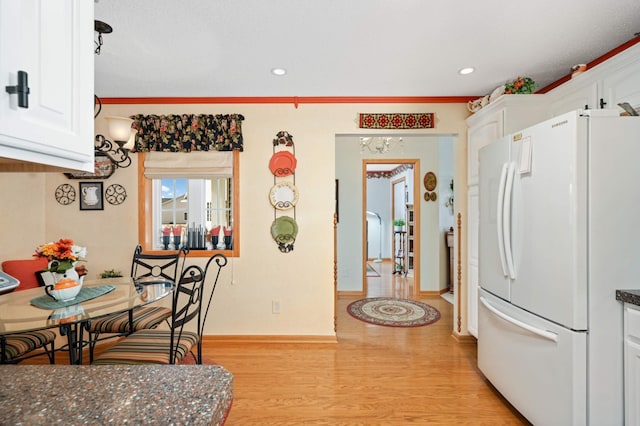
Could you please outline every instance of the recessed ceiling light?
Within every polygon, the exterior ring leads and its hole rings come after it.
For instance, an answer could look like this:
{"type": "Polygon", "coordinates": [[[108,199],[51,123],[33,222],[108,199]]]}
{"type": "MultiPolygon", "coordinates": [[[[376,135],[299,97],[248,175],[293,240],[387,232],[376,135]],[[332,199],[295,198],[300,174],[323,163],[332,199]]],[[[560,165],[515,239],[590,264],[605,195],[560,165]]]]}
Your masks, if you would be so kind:
{"type": "Polygon", "coordinates": [[[282,68],[272,68],[271,71],[272,74],[278,76],[282,76],[286,74],[287,73],[286,69],[282,68]]]}
{"type": "Polygon", "coordinates": [[[471,67],[466,67],[461,69],[457,72],[461,75],[466,75],[474,72],[475,70],[475,68],[471,67]]]}

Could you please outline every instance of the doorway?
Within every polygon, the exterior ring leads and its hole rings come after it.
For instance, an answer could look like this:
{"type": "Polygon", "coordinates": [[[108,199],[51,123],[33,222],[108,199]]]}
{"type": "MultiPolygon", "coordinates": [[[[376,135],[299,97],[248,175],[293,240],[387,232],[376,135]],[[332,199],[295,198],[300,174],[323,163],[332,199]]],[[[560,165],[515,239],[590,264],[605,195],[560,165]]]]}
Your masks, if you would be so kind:
{"type": "Polygon", "coordinates": [[[414,203],[418,198],[419,181],[418,183],[420,159],[363,159],[362,191],[363,255],[363,269],[362,286],[364,295],[368,295],[367,263],[374,254],[392,263],[392,273],[402,274],[405,278],[409,272],[414,282],[411,297],[418,298],[420,289],[420,262],[413,259],[420,259],[420,240],[412,237],[419,235],[419,211],[420,203],[414,203]],[[402,234],[394,232],[393,219],[402,219],[406,222],[402,234]],[[401,269],[396,272],[397,264],[401,264],[401,269]],[[411,246],[408,245],[411,237],[411,246]],[[408,270],[411,262],[411,271],[408,270]]]}

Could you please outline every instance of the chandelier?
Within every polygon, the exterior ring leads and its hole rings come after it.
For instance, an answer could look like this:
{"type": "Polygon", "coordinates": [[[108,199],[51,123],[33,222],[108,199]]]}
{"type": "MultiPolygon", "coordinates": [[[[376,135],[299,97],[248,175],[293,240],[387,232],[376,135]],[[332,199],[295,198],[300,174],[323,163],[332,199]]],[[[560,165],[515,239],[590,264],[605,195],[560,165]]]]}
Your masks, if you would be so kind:
{"type": "Polygon", "coordinates": [[[381,137],[360,137],[360,144],[361,152],[363,153],[367,150],[372,153],[379,154],[383,154],[389,152],[397,146],[402,146],[403,142],[403,138],[381,137]]]}
{"type": "MultiPolygon", "coordinates": [[[[109,130],[109,135],[113,140],[113,142],[100,134],[96,135],[94,146],[95,151],[107,155],[114,163],[117,167],[124,168],[128,167],[132,161],[129,155],[129,151],[134,146],[136,130],[131,128],[133,120],[125,117],[115,117],[111,116],[106,118],[109,130]]],[[[95,54],[100,55],[103,43],[102,34],[109,34],[113,32],[112,28],[109,24],[95,19],[94,24],[94,31],[99,34],[96,42],[94,39],[95,47],[95,54]]],[[[102,107],[102,102],[98,96],[94,95],[95,100],[94,115],[94,120],[100,114],[102,107]]]]}

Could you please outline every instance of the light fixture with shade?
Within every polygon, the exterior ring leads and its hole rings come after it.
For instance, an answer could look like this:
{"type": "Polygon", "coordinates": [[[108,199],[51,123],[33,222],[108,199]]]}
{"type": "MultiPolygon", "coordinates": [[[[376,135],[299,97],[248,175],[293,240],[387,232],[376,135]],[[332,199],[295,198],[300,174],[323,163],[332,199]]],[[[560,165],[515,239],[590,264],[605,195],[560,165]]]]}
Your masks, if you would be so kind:
{"type": "MultiPolygon", "coordinates": [[[[108,133],[113,142],[100,134],[96,135],[94,145],[95,151],[107,155],[117,167],[124,168],[129,167],[132,161],[129,155],[129,151],[134,147],[135,141],[136,130],[131,128],[133,121],[132,119],[125,117],[107,116],[105,119],[108,125],[108,133]]],[[[101,48],[103,44],[102,34],[110,34],[113,30],[109,24],[95,19],[94,24],[94,29],[98,34],[97,42],[95,40],[95,54],[100,55],[101,48]]],[[[95,99],[94,120],[100,114],[102,107],[102,102],[98,96],[94,95],[95,99]]]]}
{"type": "Polygon", "coordinates": [[[129,167],[132,161],[129,155],[129,151],[133,148],[135,141],[136,130],[131,127],[133,120],[129,118],[125,117],[108,116],[104,118],[108,124],[109,135],[113,140],[113,142],[100,134],[96,135],[95,142],[95,150],[105,154],[114,162],[117,167],[124,168],[129,167]]]}
{"type": "Polygon", "coordinates": [[[403,143],[403,138],[383,137],[360,137],[360,143],[361,153],[364,153],[365,149],[372,153],[383,154],[392,150],[398,145],[402,147],[403,143]]]}

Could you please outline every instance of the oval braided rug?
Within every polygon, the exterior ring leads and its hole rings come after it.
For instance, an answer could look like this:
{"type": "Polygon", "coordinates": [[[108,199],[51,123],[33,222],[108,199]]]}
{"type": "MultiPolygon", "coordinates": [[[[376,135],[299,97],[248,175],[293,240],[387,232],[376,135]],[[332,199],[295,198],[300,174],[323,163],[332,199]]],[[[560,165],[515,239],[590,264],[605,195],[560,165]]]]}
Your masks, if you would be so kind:
{"type": "Polygon", "coordinates": [[[362,321],[378,325],[397,327],[416,327],[431,324],[439,320],[440,316],[440,312],[435,308],[427,304],[412,300],[381,297],[357,300],[348,305],[347,310],[351,316],[362,321]]]}

